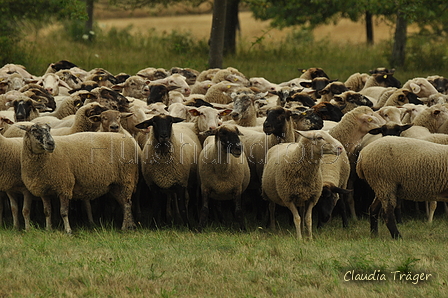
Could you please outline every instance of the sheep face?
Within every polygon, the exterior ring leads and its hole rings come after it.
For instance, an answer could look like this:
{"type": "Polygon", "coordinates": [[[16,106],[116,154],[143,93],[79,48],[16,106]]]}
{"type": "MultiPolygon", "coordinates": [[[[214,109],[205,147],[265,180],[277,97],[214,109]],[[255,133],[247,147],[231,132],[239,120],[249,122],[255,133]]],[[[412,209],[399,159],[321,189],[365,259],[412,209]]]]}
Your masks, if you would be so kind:
{"type": "Polygon", "coordinates": [[[320,116],[322,120],[327,120],[339,122],[342,118],[344,114],[343,113],[340,107],[334,105],[330,103],[324,102],[322,102],[318,104],[313,106],[312,108],[316,114],[320,116]]]}
{"type": "Polygon", "coordinates": [[[239,121],[242,117],[245,111],[247,111],[250,107],[254,105],[253,99],[249,96],[244,94],[240,95],[233,98],[233,110],[230,114],[230,115],[234,121],[239,121]]]}
{"type": "Polygon", "coordinates": [[[220,126],[222,123],[221,117],[228,114],[232,111],[228,109],[221,111],[219,111],[213,108],[209,107],[202,107],[195,109],[193,108],[189,109],[189,113],[193,116],[199,118],[195,119],[197,125],[200,132],[208,131],[209,130],[213,130],[220,126]]]}
{"type": "Polygon", "coordinates": [[[305,108],[304,110],[294,113],[293,112],[291,116],[294,123],[294,128],[298,130],[317,130],[322,129],[322,128],[324,124],[323,120],[318,114],[317,115],[313,109],[307,109],[305,108]]]}
{"type": "Polygon", "coordinates": [[[448,90],[448,79],[443,77],[439,77],[433,80],[428,80],[436,89],[439,93],[446,94],[448,90]]]}
{"type": "Polygon", "coordinates": [[[12,102],[14,109],[14,113],[15,121],[17,122],[30,121],[31,119],[31,113],[37,111],[36,107],[40,106],[41,105],[28,98],[22,98],[24,97],[16,99],[12,102]]]}
{"type": "Polygon", "coordinates": [[[386,124],[378,128],[374,128],[368,132],[373,135],[380,134],[383,136],[400,136],[401,132],[402,132],[408,129],[413,126],[413,124],[409,124],[401,125],[394,123],[390,124],[386,124]]]}
{"type": "Polygon", "coordinates": [[[167,105],[169,98],[168,92],[177,88],[173,87],[168,87],[162,84],[157,84],[155,85],[150,86],[149,92],[149,96],[147,98],[147,104],[149,105],[153,103],[160,102],[164,103],[167,105]]]}
{"type": "Polygon", "coordinates": [[[308,95],[310,94],[299,92],[301,93],[295,93],[291,96],[286,99],[287,101],[287,103],[294,102],[301,103],[303,106],[312,107],[317,103],[308,95]]]}
{"type": "Polygon", "coordinates": [[[215,142],[220,143],[221,149],[224,152],[230,153],[235,157],[240,157],[242,150],[242,144],[240,140],[239,136],[242,135],[236,126],[224,125],[215,130],[215,142]]]}
{"type": "Polygon", "coordinates": [[[153,127],[153,131],[155,140],[163,147],[170,147],[170,144],[169,144],[172,133],[172,124],[184,121],[184,119],[176,117],[173,117],[169,115],[155,115],[155,116],[136,125],[137,128],[142,129],[146,129],[151,126],[153,127]]]}
{"type": "Polygon", "coordinates": [[[47,124],[40,124],[36,123],[36,124],[30,126],[20,125],[19,128],[25,130],[26,132],[25,136],[30,138],[32,152],[36,154],[41,154],[47,152],[52,153],[55,149],[55,143],[53,138],[50,133],[50,126],[47,124]]]}
{"type": "Polygon", "coordinates": [[[393,87],[400,88],[401,86],[401,82],[393,76],[393,73],[377,73],[372,75],[375,79],[376,83],[377,81],[378,86],[389,87],[393,87]]]}
{"type": "Polygon", "coordinates": [[[273,134],[279,137],[283,137],[285,129],[284,128],[291,115],[291,111],[287,110],[282,107],[276,107],[268,110],[265,122],[263,124],[263,131],[268,135],[273,134]]]}
{"type": "Polygon", "coordinates": [[[319,95],[332,94],[340,94],[350,90],[341,82],[335,82],[328,84],[325,88],[319,91],[318,92],[319,95]]]}
{"type": "Polygon", "coordinates": [[[119,132],[121,125],[121,118],[125,118],[129,117],[133,115],[132,113],[120,113],[119,111],[113,110],[108,110],[103,112],[99,115],[90,116],[89,119],[93,122],[100,122],[101,124],[101,131],[108,132],[119,132]]]}
{"type": "Polygon", "coordinates": [[[324,185],[322,189],[322,193],[314,209],[316,209],[318,214],[318,227],[320,227],[322,223],[326,223],[330,220],[333,210],[336,204],[339,199],[339,194],[346,194],[351,191],[331,185],[324,185]]]}

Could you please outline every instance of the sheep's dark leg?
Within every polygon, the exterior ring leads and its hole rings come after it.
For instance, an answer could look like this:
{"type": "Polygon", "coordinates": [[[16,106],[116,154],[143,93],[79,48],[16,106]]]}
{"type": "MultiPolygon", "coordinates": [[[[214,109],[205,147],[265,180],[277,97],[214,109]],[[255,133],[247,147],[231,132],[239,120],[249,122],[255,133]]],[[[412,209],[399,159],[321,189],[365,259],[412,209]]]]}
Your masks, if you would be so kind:
{"type": "Polygon", "coordinates": [[[202,206],[200,216],[199,225],[198,230],[201,232],[205,226],[206,226],[209,214],[209,192],[206,190],[204,189],[203,188],[201,193],[202,195],[202,206]]]}
{"type": "Polygon", "coordinates": [[[312,211],[315,204],[311,200],[307,200],[305,203],[305,217],[304,217],[306,236],[310,239],[312,239],[312,211]]]}
{"type": "Polygon", "coordinates": [[[346,208],[345,202],[343,198],[341,198],[337,201],[336,205],[341,215],[342,219],[342,224],[343,228],[348,228],[348,220],[346,208]]]}
{"type": "Polygon", "coordinates": [[[185,187],[178,187],[176,190],[176,194],[178,207],[181,219],[184,225],[185,225],[189,228],[191,228],[188,217],[188,211],[186,199],[185,195],[186,189],[185,187]]]}
{"type": "Polygon", "coordinates": [[[92,209],[91,204],[89,200],[83,200],[83,202],[82,202],[84,206],[85,212],[86,212],[89,224],[89,225],[93,226],[95,225],[94,222],[92,213],[92,209]]]}
{"type": "Polygon", "coordinates": [[[242,203],[241,192],[239,192],[234,195],[235,209],[235,216],[240,226],[240,228],[242,231],[246,231],[246,227],[245,225],[242,207],[242,203]]]}
{"type": "Polygon", "coordinates": [[[51,219],[52,214],[51,199],[47,197],[42,197],[43,207],[45,217],[46,221],[46,230],[48,231],[52,229],[52,217],[51,219]]]}
{"type": "Polygon", "coordinates": [[[381,209],[381,202],[375,197],[372,203],[369,208],[370,220],[370,227],[371,235],[373,236],[377,236],[378,234],[378,216],[381,209]]]}
{"type": "Polygon", "coordinates": [[[393,239],[397,239],[401,238],[401,236],[397,228],[396,224],[394,211],[395,207],[390,202],[385,206],[383,207],[385,212],[384,217],[385,217],[386,225],[388,228],[390,232],[393,239]]]}
{"type": "Polygon", "coordinates": [[[397,224],[401,224],[402,222],[402,213],[401,215],[402,200],[401,200],[397,198],[397,204],[394,211],[395,216],[397,224]]]}
{"type": "Polygon", "coordinates": [[[18,209],[19,209],[18,205],[17,194],[15,193],[7,192],[7,196],[8,196],[10,202],[10,206],[13,219],[13,225],[16,230],[20,229],[19,219],[18,214],[18,209]]]}

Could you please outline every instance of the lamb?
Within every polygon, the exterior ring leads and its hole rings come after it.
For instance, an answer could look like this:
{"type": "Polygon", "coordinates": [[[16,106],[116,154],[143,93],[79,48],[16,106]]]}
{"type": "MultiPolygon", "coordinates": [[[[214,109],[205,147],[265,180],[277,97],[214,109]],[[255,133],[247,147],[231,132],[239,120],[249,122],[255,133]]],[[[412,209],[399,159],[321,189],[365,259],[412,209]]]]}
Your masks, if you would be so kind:
{"type": "Polygon", "coordinates": [[[262,178],[262,193],[263,197],[270,202],[269,206],[271,227],[275,229],[275,221],[274,217],[275,209],[275,203],[286,207],[292,212],[298,240],[302,238],[302,229],[303,225],[301,217],[297,208],[304,210],[305,218],[305,224],[307,235],[311,240],[312,236],[312,209],[317,202],[322,192],[322,175],[320,163],[323,154],[339,154],[343,151],[341,143],[332,137],[326,131],[310,131],[306,132],[297,132],[302,136],[297,143],[287,143],[279,144],[269,149],[267,156],[267,162],[264,168],[262,178]]]}
{"type": "Polygon", "coordinates": [[[42,198],[46,220],[46,228],[51,230],[51,207],[50,198],[57,197],[60,202],[60,211],[64,224],[64,228],[67,233],[72,233],[68,217],[69,202],[73,199],[92,200],[106,194],[110,194],[121,206],[123,213],[122,230],[135,227],[132,216],[131,209],[132,202],[131,197],[135,191],[138,180],[138,163],[137,144],[133,138],[114,133],[89,132],[57,137],[52,137],[50,133],[50,126],[43,124],[36,124],[22,127],[26,132],[24,138],[21,156],[21,177],[28,190],[34,195],[42,198]]]}
{"type": "Polygon", "coordinates": [[[199,226],[199,230],[202,230],[206,223],[209,211],[208,204],[209,199],[222,200],[226,200],[233,199],[235,206],[235,216],[240,226],[240,230],[246,230],[243,215],[241,196],[249,184],[250,178],[250,171],[242,147],[239,136],[241,134],[236,126],[232,125],[223,125],[205,134],[212,135],[205,140],[204,147],[199,156],[198,172],[201,186],[202,202],[202,206],[199,226]]]}
{"type": "Polygon", "coordinates": [[[378,215],[381,208],[384,212],[384,218],[392,238],[397,239],[402,237],[396,226],[394,210],[397,205],[397,200],[402,199],[417,201],[447,201],[446,194],[448,190],[447,180],[439,177],[446,177],[447,173],[446,157],[448,153],[448,146],[415,139],[388,136],[371,143],[362,150],[356,166],[356,171],[361,179],[365,179],[375,193],[375,198],[369,209],[370,213],[370,227],[372,235],[378,235],[378,215]]]}
{"type": "Polygon", "coordinates": [[[188,218],[186,194],[187,188],[192,192],[196,181],[198,156],[202,147],[196,135],[188,128],[175,124],[185,120],[181,118],[176,118],[169,115],[156,115],[150,119],[143,121],[135,126],[140,129],[145,129],[152,127],[147,141],[143,149],[142,155],[141,172],[149,188],[159,190],[168,194],[170,199],[177,198],[182,223],[191,226],[188,218]]]}

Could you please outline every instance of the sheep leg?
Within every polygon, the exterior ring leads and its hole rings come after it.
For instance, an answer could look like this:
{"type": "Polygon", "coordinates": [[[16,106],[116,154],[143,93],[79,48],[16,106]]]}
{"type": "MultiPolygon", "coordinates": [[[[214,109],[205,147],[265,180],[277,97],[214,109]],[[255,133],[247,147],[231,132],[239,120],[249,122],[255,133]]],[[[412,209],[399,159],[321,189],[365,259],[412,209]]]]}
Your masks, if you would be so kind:
{"type": "Polygon", "coordinates": [[[240,226],[240,228],[242,231],[246,231],[246,227],[245,225],[242,207],[242,203],[241,192],[239,192],[234,195],[235,209],[235,216],[240,226]]]}
{"type": "Polygon", "coordinates": [[[44,213],[46,220],[46,230],[48,231],[52,229],[52,221],[51,216],[52,214],[51,199],[47,197],[42,197],[42,198],[44,213]]]}
{"type": "Polygon", "coordinates": [[[293,201],[286,203],[286,206],[292,213],[296,230],[297,237],[300,241],[302,238],[301,227],[302,223],[301,222],[301,218],[299,214],[298,210],[293,201]]]}
{"type": "Polygon", "coordinates": [[[187,225],[188,228],[191,228],[188,218],[188,215],[186,199],[185,195],[186,189],[185,187],[177,187],[176,192],[177,202],[178,206],[178,210],[180,214],[181,219],[184,225],[187,225]]]}
{"type": "Polygon", "coordinates": [[[276,230],[275,213],[276,204],[273,202],[269,202],[269,228],[273,230],[276,230]]]}
{"type": "Polygon", "coordinates": [[[381,202],[375,197],[372,203],[369,208],[370,222],[370,227],[371,235],[373,236],[377,236],[378,234],[378,216],[381,209],[381,202]]]}
{"type": "Polygon", "coordinates": [[[27,232],[30,228],[30,213],[33,195],[32,197],[32,194],[27,190],[23,192],[24,197],[24,201],[22,209],[22,214],[24,218],[25,228],[25,229],[27,232]]]}
{"type": "Polygon", "coordinates": [[[437,207],[437,201],[429,201],[431,202],[426,202],[427,206],[427,209],[428,223],[432,223],[435,211],[437,207]]]}
{"type": "Polygon", "coordinates": [[[389,201],[383,208],[385,212],[384,217],[386,222],[386,226],[387,226],[390,232],[393,239],[397,239],[401,238],[401,236],[397,228],[396,223],[394,209],[396,208],[389,201]]]}
{"type": "Polygon", "coordinates": [[[10,203],[11,211],[13,219],[13,224],[14,228],[18,230],[20,227],[18,213],[18,200],[17,195],[16,193],[8,192],[7,191],[7,195],[9,199],[10,203]]]}
{"type": "Polygon", "coordinates": [[[310,200],[309,200],[305,202],[305,229],[306,235],[311,241],[312,237],[312,214],[313,208],[315,204],[310,200]]]}
{"type": "Polygon", "coordinates": [[[61,195],[59,196],[60,204],[60,214],[62,218],[65,230],[67,234],[71,234],[72,233],[72,229],[71,229],[68,216],[70,199],[69,198],[67,195],[61,195]]]}
{"type": "Polygon", "coordinates": [[[198,230],[201,232],[207,223],[208,218],[209,214],[209,193],[207,190],[203,189],[202,188],[201,194],[202,192],[202,206],[200,216],[199,225],[198,230]]]}
{"type": "Polygon", "coordinates": [[[87,215],[88,221],[91,226],[94,226],[95,224],[93,219],[92,210],[91,204],[89,200],[83,200],[84,209],[85,209],[87,215]]]}
{"type": "Polygon", "coordinates": [[[0,225],[4,224],[3,223],[3,219],[4,203],[4,193],[2,192],[0,192],[0,225]]]}
{"type": "Polygon", "coordinates": [[[346,201],[342,198],[337,201],[336,205],[341,215],[342,219],[342,224],[343,228],[348,228],[348,220],[346,208],[345,202],[346,201]]]}
{"type": "Polygon", "coordinates": [[[402,200],[397,198],[397,204],[394,211],[397,224],[401,224],[402,222],[401,207],[402,209],[402,200]]]}
{"type": "Polygon", "coordinates": [[[445,202],[443,202],[444,210],[446,215],[448,215],[448,204],[445,202]]]}

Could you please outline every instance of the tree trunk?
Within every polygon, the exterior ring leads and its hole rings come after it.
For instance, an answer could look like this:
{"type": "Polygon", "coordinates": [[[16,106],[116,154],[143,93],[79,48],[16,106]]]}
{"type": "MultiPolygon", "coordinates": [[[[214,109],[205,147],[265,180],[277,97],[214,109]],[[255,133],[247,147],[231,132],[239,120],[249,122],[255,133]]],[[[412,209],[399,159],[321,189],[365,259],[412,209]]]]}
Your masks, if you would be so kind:
{"type": "Polygon", "coordinates": [[[210,41],[209,62],[209,68],[222,68],[223,58],[224,33],[225,29],[226,7],[226,0],[215,0],[213,10],[213,15],[211,33],[210,41]]]}
{"type": "Polygon", "coordinates": [[[372,14],[368,11],[366,11],[365,16],[366,25],[366,29],[367,45],[372,45],[374,44],[373,27],[373,18],[372,14]]]}
{"type": "Polygon", "coordinates": [[[94,4],[94,0],[86,0],[86,9],[88,17],[88,18],[85,23],[85,33],[89,38],[90,41],[93,37],[93,35],[89,33],[92,32],[93,32],[93,20],[94,4]]]}
{"type": "Polygon", "coordinates": [[[391,60],[391,67],[400,67],[404,65],[405,59],[405,51],[407,36],[407,21],[404,14],[398,11],[397,15],[396,28],[395,30],[394,41],[391,60]]]}
{"type": "Polygon", "coordinates": [[[240,0],[227,0],[226,11],[225,29],[224,38],[224,56],[228,55],[232,55],[236,53],[236,38],[237,30],[239,30],[239,21],[238,17],[240,0]]]}

